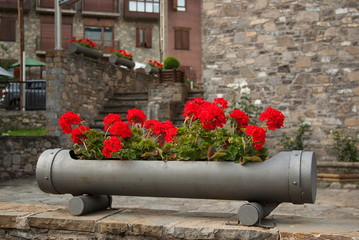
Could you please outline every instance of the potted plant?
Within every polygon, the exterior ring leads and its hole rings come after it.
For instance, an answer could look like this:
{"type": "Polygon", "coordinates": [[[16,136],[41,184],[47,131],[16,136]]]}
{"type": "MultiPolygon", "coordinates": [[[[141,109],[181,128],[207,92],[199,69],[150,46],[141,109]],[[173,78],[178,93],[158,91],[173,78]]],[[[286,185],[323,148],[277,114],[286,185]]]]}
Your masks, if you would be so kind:
{"type": "Polygon", "coordinates": [[[180,67],[180,63],[177,58],[169,56],[170,57],[165,58],[163,62],[163,70],[162,68],[159,72],[159,76],[160,82],[184,82],[184,72],[178,69],[180,67]]]}
{"type": "Polygon", "coordinates": [[[84,54],[85,55],[94,58],[100,58],[103,56],[103,52],[102,51],[98,49],[97,44],[95,43],[91,40],[87,38],[83,39],[82,38],[76,39],[77,38],[73,36],[70,40],[69,51],[72,53],[84,54]]]}
{"type": "Polygon", "coordinates": [[[125,66],[129,69],[133,69],[135,66],[135,62],[133,61],[133,57],[132,53],[128,53],[125,49],[115,50],[117,49],[110,49],[110,52],[112,52],[112,54],[109,59],[110,62],[114,64],[117,64],[125,66]]]}
{"type": "MultiPolygon", "coordinates": [[[[313,153],[298,151],[281,153],[268,159],[268,152],[264,145],[267,133],[282,127],[284,122],[284,115],[276,109],[269,108],[259,115],[260,126],[251,123],[249,115],[239,109],[229,110],[227,101],[220,97],[211,102],[205,101],[200,97],[186,102],[183,114],[185,118],[183,125],[177,128],[169,121],[147,120],[145,114],[139,109],[129,109],[126,122],[119,115],[110,113],[104,119],[104,131],[96,131],[87,127],[78,114],[70,111],[60,116],[59,123],[64,133],[71,134],[71,138],[74,143],[74,151],[58,149],[48,150],[41,154],[37,165],[36,176],[39,187],[46,192],[58,194],[69,193],[75,195],[90,194],[73,200],[84,204],[69,204],[70,212],[77,215],[101,209],[91,207],[100,205],[103,210],[110,204],[109,195],[200,198],[256,201],[256,204],[244,207],[245,217],[250,209],[261,209],[256,217],[260,219],[268,214],[281,202],[304,203],[311,203],[315,201],[316,185],[316,176],[315,159],[313,153]]],[[[241,220],[252,226],[257,220],[253,223],[241,220]]]]}
{"type": "Polygon", "coordinates": [[[159,69],[163,69],[163,64],[162,64],[159,62],[155,60],[150,60],[152,59],[148,60],[147,64],[145,68],[145,72],[151,74],[157,74],[159,69]]]}

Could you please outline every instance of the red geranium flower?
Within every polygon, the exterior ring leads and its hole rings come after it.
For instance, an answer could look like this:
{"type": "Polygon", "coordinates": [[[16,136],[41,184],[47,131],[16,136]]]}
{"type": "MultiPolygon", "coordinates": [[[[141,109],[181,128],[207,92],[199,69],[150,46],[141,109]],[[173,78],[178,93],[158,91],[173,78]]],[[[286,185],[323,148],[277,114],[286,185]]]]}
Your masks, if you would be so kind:
{"type": "Polygon", "coordinates": [[[197,113],[199,110],[201,105],[206,102],[201,98],[200,97],[196,98],[192,98],[194,99],[189,101],[184,105],[184,111],[182,115],[185,117],[193,118],[192,119],[193,121],[197,119],[198,118],[197,113]]]}
{"type": "MultiPolygon", "coordinates": [[[[174,126],[172,122],[168,121],[161,122],[157,120],[147,120],[144,125],[144,128],[150,130],[150,134],[153,136],[154,135],[159,135],[164,138],[165,141],[168,142],[172,142],[174,137],[178,132],[178,129],[175,127],[174,126]]],[[[160,138],[159,141],[161,143],[160,138]]]]}
{"type": "Polygon", "coordinates": [[[213,130],[217,127],[218,127],[222,128],[223,126],[226,122],[226,118],[224,113],[223,110],[214,103],[206,102],[204,102],[201,106],[199,111],[197,112],[197,116],[198,118],[201,122],[204,128],[208,130],[213,130]]]}
{"type": "Polygon", "coordinates": [[[259,150],[262,148],[265,142],[266,135],[266,131],[261,127],[259,127],[255,125],[249,125],[246,129],[245,131],[248,136],[251,136],[253,145],[253,147],[259,150]]]}
{"type": "Polygon", "coordinates": [[[112,125],[113,126],[109,128],[109,132],[114,135],[121,136],[119,137],[124,138],[131,137],[132,135],[131,129],[130,129],[128,124],[124,122],[116,122],[112,125]]]}
{"type": "Polygon", "coordinates": [[[106,131],[116,122],[120,122],[122,121],[121,116],[117,114],[109,113],[104,119],[104,130],[106,131]]]}
{"type": "Polygon", "coordinates": [[[279,111],[275,109],[271,108],[267,108],[266,111],[260,114],[259,120],[262,122],[267,119],[266,123],[268,127],[268,129],[273,130],[283,127],[284,120],[285,116],[279,111]]]}
{"type": "Polygon", "coordinates": [[[102,151],[102,152],[104,156],[109,158],[112,157],[112,153],[117,151],[121,150],[123,146],[122,142],[119,138],[115,136],[112,136],[103,141],[104,147],[102,151]]]}
{"type": "Polygon", "coordinates": [[[144,114],[142,110],[138,109],[129,109],[128,111],[127,118],[128,122],[132,125],[139,123],[142,126],[145,121],[147,116],[144,114]]]}
{"type": "Polygon", "coordinates": [[[84,139],[88,139],[87,138],[84,134],[86,131],[91,130],[89,127],[85,126],[81,126],[74,128],[72,131],[71,140],[72,138],[73,143],[81,145],[82,144],[84,139]]]}
{"type": "Polygon", "coordinates": [[[237,128],[246,128],[248,125],[249,120],[249,116],[245,113],[240,110],[233,110],[229,117],[233,118],[236,122],[237,128]]]}
{"type": "Polygon", "coordinates": [[[75,113],[71,111],[68,111],[59,118],[59,124],[62,129],[62,131],[66,134],[68,134],[72,132],[72,125],[76,125],[80,124],[82,120],[81,119],[78,114],[75,113]]]}
{"type": "Polygon", "coordinates": [[[227,109],[228,107],[228,103],[225,99],[221,98],[215,98],[214,101],[218,107],[219,107],[223,110],[227,109]]]}

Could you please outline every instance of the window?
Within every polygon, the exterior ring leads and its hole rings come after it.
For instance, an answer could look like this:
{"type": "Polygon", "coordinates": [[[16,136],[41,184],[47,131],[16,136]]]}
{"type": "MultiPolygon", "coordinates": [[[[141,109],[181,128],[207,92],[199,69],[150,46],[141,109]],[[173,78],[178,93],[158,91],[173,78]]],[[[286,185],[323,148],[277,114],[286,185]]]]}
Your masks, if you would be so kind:
{"type": "Polygon", "coordinates": [[[177,11],[186,11],[186,0],[173,0],[173,9],[177,11]]]}
{"type": "Polygon", "coordinates": [[[136,47],[143,48],[151,48],[152,46],[152,31],[151,27],[147,26],[145,27],[137,27],[136,30],[136,47]]]}
{"type": "MultiPolygon", "coordinates": [[[[55,30],[54,17],[50,15],[41,15],[40,18],[40,38],[38,43],[37,41],[37,50],[45,50],[54,49],[55,45],[55,30]]],[[[72,27],[73,17],[63,16],[62,19],[62,46],[63,48],[67,48],[69,44],[70,44],[69,39],[71,39],[72,33],[72,27]]]]}
{"type": "Polygon", "coordinates": [[[90,39],[99,45],[99,47],[104,47],[102,46],[111,47],[113,44],[113,28],[111,27],[90,26],[89,26],[85,26],[85,38],[89,38],[90,39]]]}
{"type": "Polygon", "coordinates": [[[178,50],[188,50],[190,49],[189,42],[189,31],[191,31],[187,28],[176,28],[175,31],[175,49],[178,50]]]}
{"type": "Polygon", "coordinates": [[[160,9],[160,0],[130,0],[129,3],[128,7],[129,11],[134,12],[154,13],[159,13],[160,9]]]}
{"type": "Polygon", "coordinates": [[[10,17],[1,17],[0,20],[0,30],[1,28],[0,35],[0,41],[16,42],[16,18],[10,17]]]}

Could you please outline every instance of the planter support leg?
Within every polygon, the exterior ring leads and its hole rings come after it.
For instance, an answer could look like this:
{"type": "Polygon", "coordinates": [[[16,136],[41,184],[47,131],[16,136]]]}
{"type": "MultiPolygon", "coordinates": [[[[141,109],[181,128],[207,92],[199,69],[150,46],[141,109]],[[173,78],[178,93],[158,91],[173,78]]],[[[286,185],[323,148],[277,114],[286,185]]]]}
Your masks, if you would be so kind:
{"type": "Polygon", "coordinates": [[[258,226],[266,228],[271,228],[275,226],[266,225],[263,225],[261,222],[262,219],[270,214],[279,204],[277,203],[270,203],[266,204],[264,203],[250,202],[241,206],[238,212],[238,222],[241,224],[248,226],[258,225],[258,226]]]}
{"type": "Polygon", "coordinates": [[[111,208],[112,201],[112,197],[109,195],[85,195],[81,196],[75,196],[71,199],[70,200],[68,204],[68,209],[71,214],[77,216],[83,215],[94,212],[104,210],[108,208],[111,208]]]}

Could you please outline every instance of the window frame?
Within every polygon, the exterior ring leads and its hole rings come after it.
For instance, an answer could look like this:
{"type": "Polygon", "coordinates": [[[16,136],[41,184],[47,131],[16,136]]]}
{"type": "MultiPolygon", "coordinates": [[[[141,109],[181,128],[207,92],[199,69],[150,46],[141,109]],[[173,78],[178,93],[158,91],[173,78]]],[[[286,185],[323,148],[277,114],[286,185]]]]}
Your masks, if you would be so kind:
{"type": "Polygon", "coordinates": [[[175,27],[174,30],[174,49],[177,50],[190,50],[190,28],[179,27],[175,27]]]}
{"type": "Polygon", "coordinates": [[[173,0],[173,10],[181,12],[183,12],[187,11],[187,0],[173,0]],[[183,1],[183,5],[179,5],[179,1],[183,1]]]}
{"type": "Polygon", "coordinates": [[[137,26],[136,29],[136,47],[139,48],[152,48],[152,27],[150,26],[137,26]],[[141,32],[145,33],[144,34],[144,39],[141,39],[141,32]]]}
{"type": "MultiPolygon", "coordinates": [[[[160,5],[160,0],[123,0],[123,10],[124,18],[127,19],[142,19],[155,20],[159,19],[160,5]],[[158,4],[158,12],[153,12],[155,11],[149,12],[143,11],[130,11],[130,2],[143,2],[146,7],[146,3],[153,4],[151,5],[158,4]]],[[[153,7],[152,7],[153,9],[155,8],[153,7]]]]}

